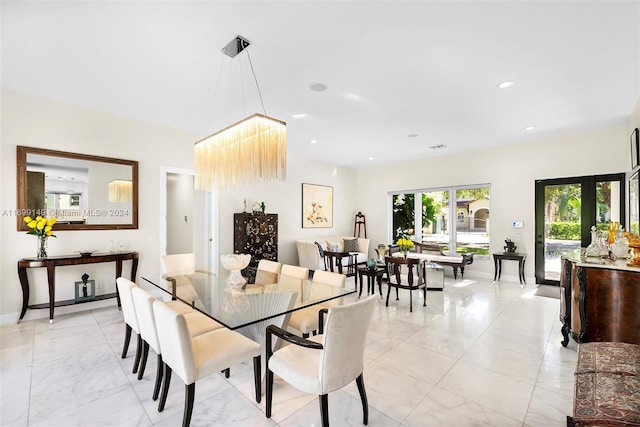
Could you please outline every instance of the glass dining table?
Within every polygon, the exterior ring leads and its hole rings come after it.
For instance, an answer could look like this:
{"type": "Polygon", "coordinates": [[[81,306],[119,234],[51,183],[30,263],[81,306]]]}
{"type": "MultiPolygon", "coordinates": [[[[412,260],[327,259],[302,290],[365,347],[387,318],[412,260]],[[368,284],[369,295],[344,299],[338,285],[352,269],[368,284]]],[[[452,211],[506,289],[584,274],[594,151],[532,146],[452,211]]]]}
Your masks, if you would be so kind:
{"type": "Polygon", "coordinates": [[[299,281],[291,280],[282,280],[275,284],[265,285],[247,284],[243,286],[229,285],[225,282],[228,274],[219,274],[204,272],[176,276],[154,275],[142,275],[143,282],[139,284],[158,297],[181,301],[213,319],[228,328],[239,332],[263,346],[263,367],[264,363],[266,326],[273,325],[286,328],[292,312],[341,298],[356,293],[354,289],[340,288],[320,283],[314,283],[310,280],[299,281]]]}

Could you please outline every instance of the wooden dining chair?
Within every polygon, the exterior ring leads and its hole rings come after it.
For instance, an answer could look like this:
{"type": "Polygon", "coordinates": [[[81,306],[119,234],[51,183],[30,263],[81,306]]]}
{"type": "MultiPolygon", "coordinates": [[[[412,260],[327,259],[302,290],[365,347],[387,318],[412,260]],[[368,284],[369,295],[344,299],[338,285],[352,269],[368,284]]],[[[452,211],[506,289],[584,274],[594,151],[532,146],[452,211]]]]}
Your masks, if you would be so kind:
{"type": "Polygon", "coordinates": [[[166,403],[172,372],[182,379],[185,385],[185,400],[182,426],[187,427],[190,423],[195,397],[195,385],[196,381],[221,371],[225,371],[231,366],[242,362],[253,357],[254,373],[254,379],[256,402],[261,402],[261,345],[236,332],[225,328],[221,328],[192,337],[184,314],[177,312],[170,305],[156,299],[153,303],[153,309],[163,361],[165,365],[164,381],[157,411],[163,411],[166,403]]]}
{"type": "Polygon", "coordinates": [[[424,297],[423,306],[426,306],[426,289],[425,270],[423,261],[415,258],[395,257],[385,257],[388,289],[386,301],[386,306],[388,306],[389,298],[392,286],[396,289],[396,300],[399,300],[398,289],[404,289],[409,290],[410,306],[410,312],[412,312],[412,294],[413,290],[423,289],[424,297]]]}
{"type": "Polygon", "coordinates": [[[326,320],[326,328],[324,333],[310,340],[306,340],[273,325],[267,327],[266,348],[267,353],[266,368],[266,417],[271,418],[274,374],[301,391],[319,395],[321,422],[322,427],[329,427],[328,400],[328,393],[340,389],[355,380],[361,398],[363,410],[363,424],[368,424],[368,405],[363,378],[363,356],[366,337],[369,325],[377,299],[376,294],[355,303],[329,308],[326,320]],[[274,336],[290,343],[273,353],[272,345],[274,336]]]}

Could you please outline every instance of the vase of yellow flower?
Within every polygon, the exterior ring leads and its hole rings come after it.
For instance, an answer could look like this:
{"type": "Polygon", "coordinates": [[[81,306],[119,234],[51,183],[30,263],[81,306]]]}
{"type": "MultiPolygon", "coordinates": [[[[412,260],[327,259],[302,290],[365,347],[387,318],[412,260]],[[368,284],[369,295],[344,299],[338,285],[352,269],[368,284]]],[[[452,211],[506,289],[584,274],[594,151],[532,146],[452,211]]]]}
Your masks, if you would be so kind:
{"type": "Polygon", "coordinates": [[[47,258],[48,238],[51,237],[58,237],[54,235],[52,230],[53,226],[56,222],[56,218],[54,217],[49,218],[38,216],[34,219],[27,215],[24,220],[27,225],[30,229],[27,233],[28,234],[37,236],[37,249],[36,258],[47,258]]]}
{"type": "Polygon", "coordinates": [[[409,251],[414,248],[414,244],[410,239],[403,237],[402,237],[397,240],[396,244],[398,245],[400,251],[403,255],[406,258],[409,251]]]}

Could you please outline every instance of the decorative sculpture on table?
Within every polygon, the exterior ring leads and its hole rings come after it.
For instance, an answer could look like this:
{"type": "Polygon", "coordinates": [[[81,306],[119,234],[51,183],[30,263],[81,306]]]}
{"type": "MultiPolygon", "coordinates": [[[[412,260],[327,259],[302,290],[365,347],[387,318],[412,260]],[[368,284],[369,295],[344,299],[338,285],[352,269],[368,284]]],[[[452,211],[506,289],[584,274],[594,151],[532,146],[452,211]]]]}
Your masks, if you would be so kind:
{"type": "Polygon", "coordinates": [[[607,237],[604,233],[597,231],[596,227],[595,225],[591,227],[591,242],[586,249],[585,254],[588,257],[599,257],[604,255],[608,255],[609,251],[606,241],[607,237]]]}
{"type": "Polygon", "coordinates": [[[89,275],[85,272],[81,277],[82,282],[75,282],[75,301],[78,302],[93,300],[95,299],[95,280],[89,280],[89,275]]]}
{"type": "Polygon", "coordinates": [[[249,305],[247,298],[244,291],[244,287],[246,284],[246,279],[241,275],[241,270],[247,267],[251,259],[251,255],[247,254],[230,254],[226,255],[221,255],[220,259],[222,267],[230,271],[229,275],[225,281],[225,300],[222,307],[227,311],[242,311],[248,309],[249,305]]]}
{"type": "Polygon", "coordinates": [[[378,256],[378,261],[379,263],[383,263],[385,259],[385,257],[387,253],[387,246],[384,244],[379,244],[376,250],[375,251],[378,256]]]}
{"type": "Polygon", "coordinates": [[[504,246],[505,253],[516,253],[516,251],[517,247],[516,247],[514,242],[510,239],[508,237],[505,241],[506,246],[504,246]]]}

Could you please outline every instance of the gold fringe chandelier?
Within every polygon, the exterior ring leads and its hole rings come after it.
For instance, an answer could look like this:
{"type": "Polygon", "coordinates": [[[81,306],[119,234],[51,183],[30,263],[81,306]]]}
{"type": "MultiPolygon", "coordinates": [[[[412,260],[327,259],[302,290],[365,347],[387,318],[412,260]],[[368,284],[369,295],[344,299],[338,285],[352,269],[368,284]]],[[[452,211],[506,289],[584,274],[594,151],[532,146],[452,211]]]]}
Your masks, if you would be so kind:
{"type": "MultiPolygon", "coordinates": [[[[264,114],[256,113],[196,142],[195,147],[195,176],[194,183],[195,189],[207,191],[254,183],[286,179],[286,123],[268,116],[264,114]]],[[[223,48],[222,52],[233,58],[250,45],[249,41],[240,36],[238,36],[223,48]]],[[[255,73],[253,74],[261,101],[262,100],[255,73]]]]}

